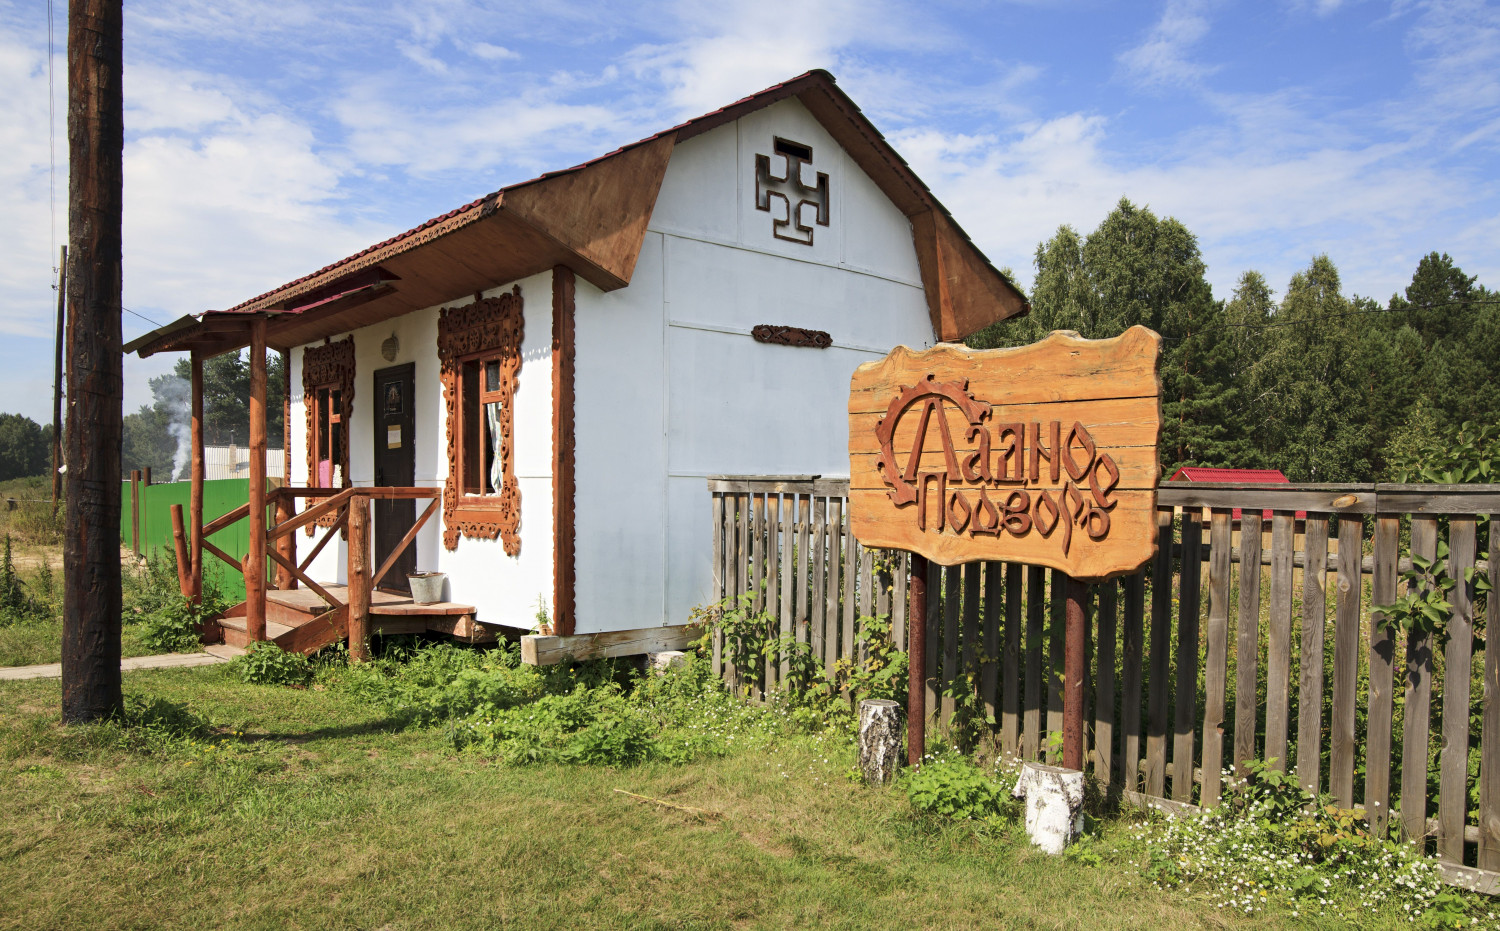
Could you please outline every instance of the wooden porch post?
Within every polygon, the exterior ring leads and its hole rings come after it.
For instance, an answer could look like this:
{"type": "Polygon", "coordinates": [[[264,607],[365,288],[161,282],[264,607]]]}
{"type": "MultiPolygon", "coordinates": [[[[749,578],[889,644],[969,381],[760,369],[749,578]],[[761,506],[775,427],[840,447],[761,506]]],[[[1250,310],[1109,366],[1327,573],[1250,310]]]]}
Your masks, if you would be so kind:
{"type": "Polygon", "coordinates": [[[250,335],[249,459],[248,546],[243,565],[246,594],[246,626],[248,639],[253,642],[266,639],[265,595],[266,503],[266,317],[258,314],[251,322],[250,335]]]}
{"type": "MultiPolygon", "coordinates": [[[[290,353],[281,350],[283,441],[283,460],[282,487],[291,486],[290,475],[290,375],[289,371],[290,353]]],[[[290,533],[278,538],[276,545],[277,553],[291,564],[296,565],[296,533],[290,533]]],[[[276,524],[289,520],[295,515],[295,499],[284,495],[278,498],[276,505],[276,524]]],[[[290,570],[278,564],[275,579],[276,589],[288,590],[297,588],[297,580],[290,570]]]]}
{"type": "MultiPolygon", "coordinates": [[[[295,510],[295,500],[289,494],[282,494],[277,497],[274,507],[275,523],[278,525],[293,518],[295,510]]],[[[296,533],[287,533],[278,538],[275,543],[276,553],[291,564],[296,565],[296,533]]],[[[297,580],[291,570],[280,564],[276,565],[274,585],[277,590],[290,590],[297,588],[297,580]]]]}
{"type": "Polygon", "coordinates": [[[202,355],[194,350],[190,356],[191,384],[190,487],[189,518],[190,564],[192,588],[190,598],[195,605],[201,601],[203,587],[202,542],[205,464],[203,425],[203,376],[202,355]]]}
{"type": "Polygon", "coordinates": [[[369,636],[371,593],[371,580],[369,538],[369,498],[356,495],[349,500],[347,530],[347,582],[348,588],[347,631],[350,662],[361,662],[369,658],[369,636]]]}

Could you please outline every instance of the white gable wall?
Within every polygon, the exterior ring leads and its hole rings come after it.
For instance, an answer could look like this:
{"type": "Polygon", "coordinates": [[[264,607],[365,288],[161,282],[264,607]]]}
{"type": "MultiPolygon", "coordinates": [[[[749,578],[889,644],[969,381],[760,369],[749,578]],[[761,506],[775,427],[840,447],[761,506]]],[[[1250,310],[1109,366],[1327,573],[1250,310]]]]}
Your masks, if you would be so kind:
{"type": "MultiPolygon", "coordinates": [[[[551,271],[520,280],[525,321],[515,415],[515,469],[522,501],[521,552],[517,558],[505,555],[501,541],[461,537],[455,552],[443,548],[441,506],[417,536],[418,570],[447,572],[446,599],[476,606],[479,621],[519,627],[532,626],[539,596],[550,605],[552,587],[551,354],[552,278],[551,271]]],[[[437,323],[440,308],[470,304],[472,296],[456,296],[455,300],[353,332],[356,349],[355,393],[350,452],[352,481],[359,486],[374,485],[374,372],[414,361],[416,485],[441,489],[448,473],[446,417],[437,352],[437,323]],[[384,360],[379,347],[393,332],[401,345],[393,361],[384,360]]],[[[302,347],[291,351],[291,485],[307,485],[306,422],[302,388],[302,347]]],[[[320,581],[347,581],[347,545],[341,540],[329,544],[310,567],[309,576],[320,581]]],[[[298,531],[298,549],[305,554],[325,532],[321,527],[311,539],[298,531]]],[[[511,289],[509,284],[483,293],[489,298],[511,289]]],[[[418,500],[418,515],[428,501],[418,500]]]]}
{"type": "MultiPolygon", "coordinates": [[[[692,606],[711,599],[710,499],[704,479],[710,474],[847,473],[847,392],[853,369],[901,344],[922,348],[934,342],[909,223],[800,103],[789,99],[687,141],[675,148],[630,287],[606,295],[580,279],[577,290],[576,421],[577,451],[577,633],[684,623],[692,606]],[[772,214],[755,209],[754,155],[771,154],[775,135],[813,148],[812,170],[829,174],[830,227],[816,226],[812,246],[778,240],[772,234],[772,214]],[[748,335],[760,323],[829,331],[834,347],[822,350],[761,344],[748,335]]],[[[781,158],[773,156],[773,172],[781,174],[781,158]]]]}

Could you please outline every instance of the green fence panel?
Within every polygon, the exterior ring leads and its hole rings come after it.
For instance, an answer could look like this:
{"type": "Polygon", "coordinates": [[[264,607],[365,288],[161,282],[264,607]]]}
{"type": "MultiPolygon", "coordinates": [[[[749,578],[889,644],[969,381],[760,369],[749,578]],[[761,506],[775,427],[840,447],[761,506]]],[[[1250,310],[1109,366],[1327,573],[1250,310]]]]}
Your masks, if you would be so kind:
{"type": "MultiPolygon", "coordinates": [[[[182,504],[186,522],[191,485],[188,481],[140,486],[140,541],[143,554],[162,552],[170,556],[175,549],[170,509],[173,504],[182,504]]],[[[247,503],[249,482],[245,479],[207,480],[204,484],[204,524],[247,503]]],[[[232,602],[244,599],[243,577],[210,553],[204,552],[205,583],[215,579],[226,598],[232,602]]],[[[242,559],[248,550],[248,521],[241,520],[209,537],[210,541],[236,559],[242,559]]],[[[130,506],[130,485],[129,481],[122,483],[121,544],[127,547],[132,543],[132,518],[130,506]]]]}

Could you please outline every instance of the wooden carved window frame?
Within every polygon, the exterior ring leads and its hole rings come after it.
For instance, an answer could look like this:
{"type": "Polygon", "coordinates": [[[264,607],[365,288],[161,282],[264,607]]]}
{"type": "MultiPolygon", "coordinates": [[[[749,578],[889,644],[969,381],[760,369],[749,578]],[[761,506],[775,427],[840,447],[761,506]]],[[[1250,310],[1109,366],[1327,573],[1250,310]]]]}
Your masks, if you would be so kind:
{"type": "MultiPolygon", "coordinates": [[[[318,482],[317,464],[318,397],[320,390],[329,389],[340,391],[340,412],[341,428],[337,463],[341,471],[341,488],[353,487],[350,472],[350,440],[355,383],[355,341],[351,336],[342,340],[306,348],[303,353],[302,384],[306,422],[307,483],[315,487],[318,482]]],[[[315,525],[330,526],[337,521],[337,513],[327,515],[315,521],[315,525]]],[[[308,525],[305,532],[310,536],[314,533],[314,525],[308,525]]]]}
{"type": "Polygon", "coordinates": [[[514,398],[518,387],[524,319],[520,285],[494,298],[481,298],[464,306],[442,309],[438,323],[438,349],[447,419],[447,450],[448,472],[443,494],[444,546],[455,551],[461,536],[502,540],[505,554],[514,557],[520,554],[520,492],[514,469],[514,398]],[[463,488],[463,439],[466,427],[463,421],[462,374],[465,361],[497,358],[500,363],[500,424],[503,477],[498,495],[467,495],[463,488]]]}

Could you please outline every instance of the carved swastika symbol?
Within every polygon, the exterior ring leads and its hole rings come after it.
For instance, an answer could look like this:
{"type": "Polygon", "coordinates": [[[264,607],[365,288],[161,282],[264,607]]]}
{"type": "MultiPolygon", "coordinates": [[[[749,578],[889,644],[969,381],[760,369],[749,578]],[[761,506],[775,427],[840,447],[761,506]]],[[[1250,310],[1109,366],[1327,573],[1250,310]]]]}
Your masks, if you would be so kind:
{"type": "Polygon", "coordinates": [[[812,151],[810,147],[776,137],[772,151],[784,158],[785,172],[780,178],[771,173],[772,156],[757,154],[755,158],[756,209],[771,212],[771,198],[778,198],[788,206],[786,219],[773,217],[773,234],[777,239],[813,245],[814,228],[802,222],[802,206],[816,207],[816,225],[829,226],[830,204],[828,175],[818,171],[814,187],[803,182],[802,167],[811,165],[812,151]]]}

